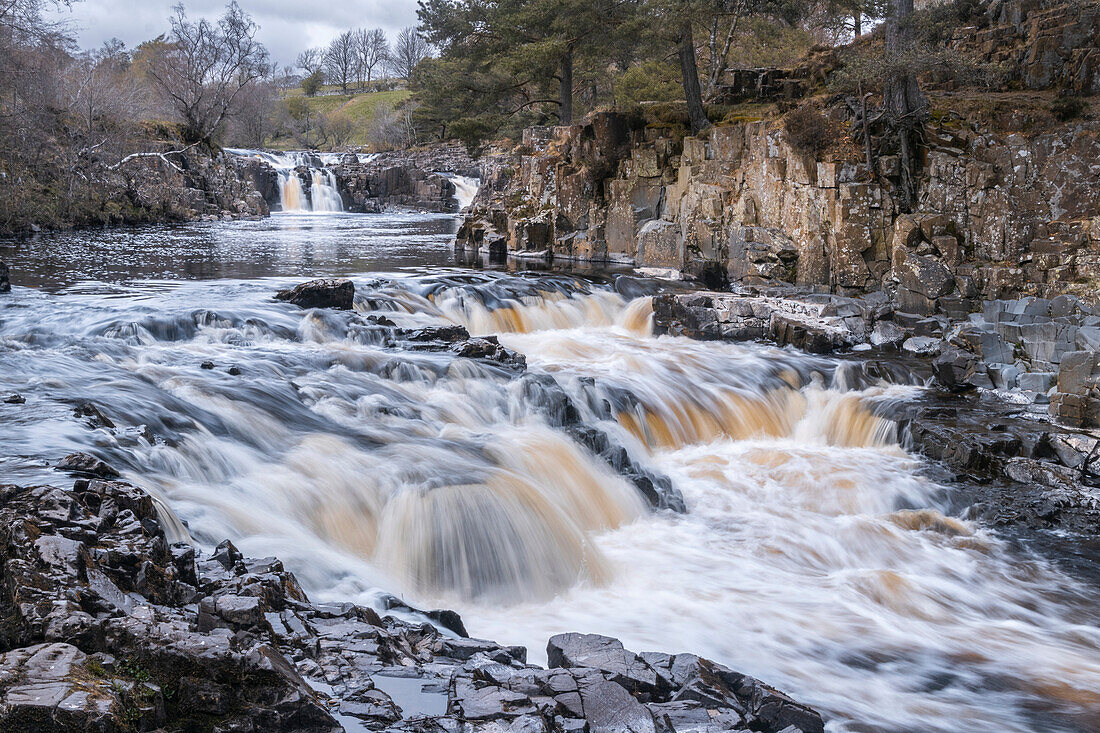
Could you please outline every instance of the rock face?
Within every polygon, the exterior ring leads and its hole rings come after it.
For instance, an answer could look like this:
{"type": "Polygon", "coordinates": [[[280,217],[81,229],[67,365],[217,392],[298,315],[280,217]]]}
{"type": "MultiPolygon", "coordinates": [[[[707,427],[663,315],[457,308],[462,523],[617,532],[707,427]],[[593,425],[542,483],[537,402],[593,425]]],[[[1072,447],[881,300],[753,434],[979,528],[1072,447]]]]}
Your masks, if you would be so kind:
{"type": "Polygon", "coordinates": [[[891,320],[893,313],[881,296],[863,299],[802,292],[792,289],[764,291],[758,295],[719,293],[664,293],[654,298],[655,332],[704,339],[749,340],[769,340],[781,346],[789,345],[813,353],[828,353],[872,340],[876,328],[882,339],[886,328],[898,328],[891,320]]]}
{"type": "Polygon", "coordinates": [[[215,156],[188,154],[177,157],[181,172],[151,163],[137,171],[132,187],[127,192],[135,206],[150,212],[152,220],[211,220],[266,216],[271,212],[268,204],[255,186],[253,178],[241,171],[234,156],[223,153],[215,156]]]}
{"type": "Polygon", "coordinates": [[[277,292],[275,299],[289,302],[302,308],[330,308],[350,310],[353,305],[355,288],[353,283],[349,280],[343,279],[319,279],[297,285],[291,289],[277,292]]]}
{"type": "MultiPolygon", "coordinates": [[[[0,603],[5,620],[0,639],[0,728],[32,733],[61,730],[107,732],[169,730],[330,731],[348,728],[402,732],[537,730],[544,732],[752,730],[818,733],[823,728],[820,715],[756,680],[692,655],[633,654],[612,638],[571,634],[553,638],[548,648],[553,668],[543,669],[525,664],[526,650],[442,632],[430,623],[407,623],[352,604],[312,604],[278,559],[247,559],[227,540],[210,555],[167,542],[151,497],[120,481],[82,480],[70,491],[52,487],[0,486],[0,603]]],[[[451,611],[428,614],[461,631],[462,623],[451,611]]]]}
{"type": "Polygon", "coordinates": [[[459,208],[454,185],[446,174],[452,174],[476,178],[480,176],[480,168],[461,146],[441,144],[421,149],[382,153],[365,162],[360,162],[357,156],[348,156],[331,169],[335,174],[350,211],[371,213],[389,209],[411,209],[439,212],[457,212],[459,208]]]}
{"type": "Polygon", "coordinates": [[[1100,187],[1095,186],[1095,161],[1100,158],[1100,122],[1070,123],[1037,135],[979,133],[950,121],[932,130],[916,213],[899,215],[892,202],[889,174],[876,183],[863,163],[810,157],[790,147],[778,121],[718,124],[699,137],[671,138],[660,128],[638,127],[605,113],[582,125],[530,131],[528,147],[487,162],[484,185],[457,238],[460,250],[666,268],[697,275],[718,264],[735,284],[789,283],[821,287],[843,295],[884,289],[894,292],[906,311],[924,315],[980,310],[980,301],[1019,295],[1051,296],[1098,275],[1095,249],[1100,246],[1100,187]]]}
{"type": "Polygon", "coordinates": [[[374,213],[389,209],[410,209],[440,212],[456,212],[458,208],[454,184],[444,176],[415,167],[403,165],[391,165],[386,167],[375,161],[367,163],[342,164],[333,168],[342,192],[348,203],[348,210],[360,213],[374,213]]]}
{"type": "Polygon", "coordinates": [[[1095,43],[1089,48],[1086,40],[1100,38],[1100,8],[1093,2],[1043,2],[1012,0],[996,0],[989,3],[982,28],[971,27],[958,29],[953,44],[954,48],[978,49],[980,59],[1015,71],[1012,77],[1032,89],[1044,89],[1054,86],[1079,95],[1100,93],[1100,63],[1095,43]]]}

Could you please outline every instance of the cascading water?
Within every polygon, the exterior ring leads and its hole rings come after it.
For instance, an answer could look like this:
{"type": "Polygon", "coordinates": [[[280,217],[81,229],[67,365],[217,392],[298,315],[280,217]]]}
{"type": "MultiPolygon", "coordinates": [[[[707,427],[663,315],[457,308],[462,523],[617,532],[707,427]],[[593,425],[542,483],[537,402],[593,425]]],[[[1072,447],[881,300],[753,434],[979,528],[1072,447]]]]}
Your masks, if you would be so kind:
{"type": "MultiPolygon", "coordinates": [[[[302,152],[277,153],[266,151],[239,149],[225,149],[233,155],[259,158],[274,168],[278,176],[281,211],[286,212],[308,212],[327,213],[342,212],[344,208],[335,173],[326,167],[331,161],[320,155],[302,152]],[[307,195],[299,173],[299,168],[309,168],[310,187],[307,195]]],[[[332,159],[331,165],[339,161],[332,159]]]]}
{"type": "Polygon", "coordinates": [[[442,173],[442,175],[450,180],[454,185],[456,190],[455,197],[458,203],[460,212],[469,207],[473,201],[480,187],[480,179],[451,173],[442,173]]]}
{"type": "Polygon", "coordinates": [[[340,212],[344,210],[342,199],[339,192],[337,179],[334,173],[329,169],[320,170],[314,168],[311,172],[312,178],[311,192],[312,198],[312,212],[340,212]]]}
{"type": "MultiPolygon", "coordinates": [[[[317,600],[375,602],[381,592],[400,592],[416,605],[459,609],[472,635],[528,645],[536,660],[550,633],[578,630],[619,636],[629,648],[691,650],[767,680],[824,710],[834,731],[1009,731],[1090,729],[1100,712],[1100,637],[1095,590],[947,510],[949,489],[922,475],[920,462],[899,449],[894,423],[876,416],[878,402],[915,398],[920,388],[856,380],[835,361],[757,345],[709,343],[653,335],[650,299],[625,300],[603,284],[567,277],[459,271],[421,265],[399,274],[358,275],[355,311],[302,310],[271,300],[271,292],[294,281],[280,278],[77,285],[57,293],[20,289],[0,317],[0,393],[18,392],[29,398],[21,409],[5,406],[0,453],[5,480],[28,484],[60,480],[48,463],[72,450],[93,450],[157,496],[187,524],[179,530],[208,548],[228,536],[249,556],[281,556],[317,600]],[[601,430],[645,470],[669,477],[686,498],[688,512],[653,511],[633,484],[577,441],[561,414],[577,425],[601,430]],[[407,330],[457,324],[525,354],[531,378],[421,342],[407,330]],[[72,403],[93,401],[117,426],[90,428],[72,418],[72,403]],[[532,378],[549,379],[558,392],[532,389],[532,378]]],[[[287,271],[311,273],[312,254],[287,248],[287,271]]],[[[376,237],[349,235],[331,248],[377,246],[376,237]]],[[[284,225],[275,218],[252,234],[259,241],[284,225]]],[[[27,258],[44,256],[41,241],[27,258]]]]}

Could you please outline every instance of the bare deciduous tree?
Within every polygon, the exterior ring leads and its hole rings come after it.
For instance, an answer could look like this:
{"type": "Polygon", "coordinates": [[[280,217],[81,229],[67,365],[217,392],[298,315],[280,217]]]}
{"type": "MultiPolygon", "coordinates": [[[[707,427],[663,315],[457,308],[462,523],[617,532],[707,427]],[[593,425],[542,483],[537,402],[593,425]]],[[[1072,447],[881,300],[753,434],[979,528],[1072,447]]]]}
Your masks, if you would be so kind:
{"type": "Polygon", "coordinates": [[[430,55],[430,48],[426,40],[420,35],[415,27],[405,27],[398,35],[389,54],[390,69],[393,75],[407,80],[411,78],[412,72],[421,61],[430,55]]]}
{"type": "Polygon", "coordinates": [[[197,22],[190,22],[182,5],[175,6],[171,24],[171,42],[164,45],[154,57],[148,68],[149,77],[170,103],[183,124],[182,133],[186,141],[210,143],[219,127],[233,112],[235,103],[244,91],[267,74],[268,54],[264,46],[255,39],[258,26],[234,1],[229,3],[222,18],[215,24],[204,19],[197,22]]]}
{"type": "Polygon", "coordinates": [[[389,45],[384,31],[380,28],[370,29],[361,29],[356,35],[360,69],[365,76],[365,80],[369,85],[376,71],[381,71],[389,52],[389,45]]]}
{"type": "Polygon", "coordinates": [[[324,66],[330,81],[341,86],[343,93],[347,94],[349,84],[352,80],[355,73],[357,57],[356,49],[355,34],[349,30],[339,35],[331,41],[324,55],[324,66]]]}
{"type": "Polygon", "coordinates": [[[296,66],[304,70],[306,76],[311,75],[322,69],[323,65],[323,50],[315,47],[307,49],[298,54],[296,61],[296,66]]]}

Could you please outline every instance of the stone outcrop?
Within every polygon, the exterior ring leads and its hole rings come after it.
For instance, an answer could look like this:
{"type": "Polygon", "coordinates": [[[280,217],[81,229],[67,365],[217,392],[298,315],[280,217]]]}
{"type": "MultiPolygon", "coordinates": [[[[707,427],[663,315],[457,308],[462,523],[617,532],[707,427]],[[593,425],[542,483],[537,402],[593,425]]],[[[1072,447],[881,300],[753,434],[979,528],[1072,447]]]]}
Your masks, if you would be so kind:
{"type": "Polygon", "coordinates": [[[793,283],[851,295],[883,289],[896,295],[903,309],[917,314],[977,312],[982,300],[1022,295],[1052,296],[1096,279],[1100,244],[1100,187],[1095,186],[1100,149],[1100,122],[1077,122],[1031,136],[977,132],[952,118],[932,126],[916,212],[900,216],[892,200],[891,159],[882,159],[878,180],[862,163],[842,158],[816,158],[791,148],[778,120],[720,124],[698,137],[672,138],[656,127],[632,127],[629,120],[605,113],[580,126],[531,130],[518,152],[488,162],[482,189],[458,236],[458,248],[500,256],[624,263],[700,275],[717,265],[737,284],[793,283]]]}
{"type": "Polygon", "coordinates": [[[1059,0],[994,0],[988,6],[981,26],[961,27],[956,32],[950,48],[971,53],[976,50],[981,60],[1012,70],[1012,78],[1031,89],[1057,88],[1079,95],[1100,93],[1100,50],[1095,42],[1100,35],[1100,5],[1094,2],[1066,2],[1059,0]]]}
{"type": "Polygon", "coordinates": [[[233,156],[224,153],[212,156],[193,153],[172,156],[182,172],[154,162],[136,164],[126,191],[119,194],[127,200],[127,205],[147,214],[146,220],[211,220],[267,216],[270,212],[269,205],[257,189],[253,177],[242,172],[233,156]]]}
{"type": "Polygon", "coordinates": [[[364,162],[354,155],[345,156],[338,165],[332,167],[350,211],[361,212],[376,212],[388,209],[411,209],[442,212],[458,212],[458,203],[455,197],[455,187],[448,176],[452,174],[475,178],[480,177],[480,166],[471,159],[463,147],[454,145],[437,145],[420,149],[381,153],[364,162]]]}
{"type": "Polygon", "coordinates": [[[276,558],[247,559],[227,540],[209,554],[166,540],[152,497],[128,484],[95,479],[78,481],[73,488],[0,486],[0,606],[5,622],[0,633],[0,728],[34,733],[59,730],[109,732],[166,730],[329,731],[369,729],[406,733],[444,731],[517,731],[550,732],[740,730],[817,733],[823,730],[821,715],[757,680],[691,654],[634,654],[612,638],[571,634],[554,637],[549,644],[550,670],[526,664],[526,650],[470,638],[428,623],[432,617],[461,632],[461,620],[451,612],[422,613],[396,603],[425,621],[411,624],[352,604],[311,604],[295,578],[276,558]]]}

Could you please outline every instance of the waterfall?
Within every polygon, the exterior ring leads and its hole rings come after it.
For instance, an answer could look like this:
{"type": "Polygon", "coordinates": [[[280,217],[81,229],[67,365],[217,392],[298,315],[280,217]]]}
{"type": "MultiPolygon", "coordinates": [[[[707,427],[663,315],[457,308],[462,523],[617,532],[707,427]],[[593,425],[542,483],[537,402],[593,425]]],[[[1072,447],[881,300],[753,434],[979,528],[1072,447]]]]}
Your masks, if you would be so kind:
{"type": "Polygon", "coordinates": [[[315,169],[311,170],[312,176],[311,196],[312,200],[312,212],[343,212],[343,202],[339,192],[336,176],[330,169],[315,169]]]}
{"type": "Polygon", "coordinates": [[[325,166],[339,162],[338,156],[331,154],[320,155],[301,151],[282,153],[258,150],[226,148],[226,152],[237,156],[258,158],[274,168],[278,177],[281,210],[285,212],[310,212],[329,213],[342,212],[344,208],[335,174],[325,166]],[[309,195],[305,193],[298,171],[302,166],[310,169],[311,185],[309,195]]]}
{"type": "Polygon", "coordinates": [[[469,207],[476,195],[480,187],[480,179],[474,177],[462,176],[457,174],[444,172],[439,174],[450,180],[456,188],[455,197],[459,205],[459,210],[464,210],[469,207]]]}
{"type": "Polygon", "coordinates": [[[306,200],[303,188],[295,170],[291,168],[286,170],[278,170],[279,180],[280,202],[283,211],[298,211],[303,210],[303,204],[306,200]]]}

